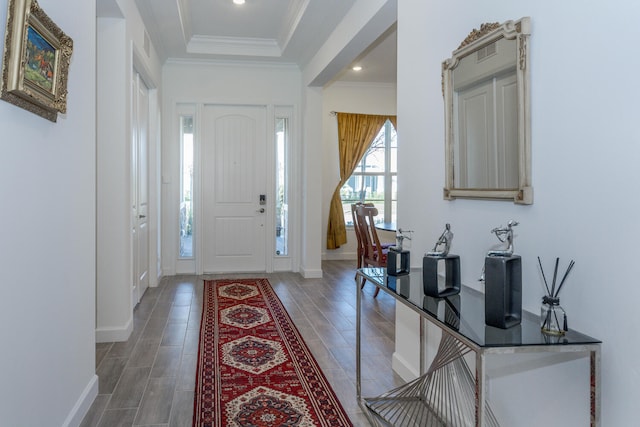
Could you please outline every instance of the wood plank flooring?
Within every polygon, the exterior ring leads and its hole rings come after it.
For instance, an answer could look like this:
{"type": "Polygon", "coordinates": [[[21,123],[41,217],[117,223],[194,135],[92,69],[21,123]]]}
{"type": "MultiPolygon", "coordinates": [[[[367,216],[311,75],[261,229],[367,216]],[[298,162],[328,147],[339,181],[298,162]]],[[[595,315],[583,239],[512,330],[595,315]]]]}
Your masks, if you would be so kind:
{"type": "MultiPolygon", "coordinates": [[[[325,261],[323,265],[323,279],[304,279],[297,273],[249,274],[165,277],[156,288],[149,288],[134,312],[134,331],[127,342],[96,344],[96,370],[99,377],[99,394],[80,427],[191,427],[199,328],[202,306],[203,278],[233,278],[267,277],[319,363],[355,426],[369,426],[356,401],[355,376],[355,322],[356,288],[354,278],[354,261],[325,261]]],[[[362,379],[363,395],[376,395],[403,383],[390,369],[395,339],[395,300],[383,292],[373,299],[373,285],[367,285],[363,291],[362,322],[363,346],[362,350],[363,364],[362,379]]]]}

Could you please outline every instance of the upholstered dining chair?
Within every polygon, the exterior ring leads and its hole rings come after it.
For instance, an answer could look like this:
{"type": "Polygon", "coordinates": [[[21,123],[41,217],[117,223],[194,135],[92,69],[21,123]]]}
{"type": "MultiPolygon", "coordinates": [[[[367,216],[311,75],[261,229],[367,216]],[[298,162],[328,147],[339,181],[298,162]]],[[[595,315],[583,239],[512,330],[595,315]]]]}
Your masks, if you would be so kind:
{"type": "MultiPolygon", "coordinates": [[[[394,243],[381,243],[378,236],[375,225],[375,218],[378,214],[378,210],[371,204],[357,204],[352,206],[352,211],[354,219],[354,227],[358,241],[358,268],[370,266],[375,267],[386,268],[388,249],[394,243]]],[[[365,286],[366,279],[362,278],[361,289],[365,286]]],[[[377,287],[373,296],[376,297],[380,291],[377,287]]]]}

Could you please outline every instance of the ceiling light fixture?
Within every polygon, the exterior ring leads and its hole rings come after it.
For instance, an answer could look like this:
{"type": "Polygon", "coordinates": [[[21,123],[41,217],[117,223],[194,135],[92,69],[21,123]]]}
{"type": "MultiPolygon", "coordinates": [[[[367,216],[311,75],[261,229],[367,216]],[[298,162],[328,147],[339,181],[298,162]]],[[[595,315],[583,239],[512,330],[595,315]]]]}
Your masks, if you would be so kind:
{"type": "Polygon", "coordinates": [[[233,3],[237,5],[243,5],[245,2],[245,0],[233,0],[233,3]]]}
{"type": "Polygon", "coordinates": [[[353,66],[352,69],[354,71],[361,71],[362,69],[362,67],[360,66],[353,66]]]}

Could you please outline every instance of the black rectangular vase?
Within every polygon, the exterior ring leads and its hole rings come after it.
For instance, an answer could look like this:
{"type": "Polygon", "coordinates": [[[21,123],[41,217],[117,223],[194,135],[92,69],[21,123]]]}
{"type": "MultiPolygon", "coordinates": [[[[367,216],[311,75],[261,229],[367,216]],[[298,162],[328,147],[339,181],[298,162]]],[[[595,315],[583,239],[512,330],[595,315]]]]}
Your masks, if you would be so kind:
{"type": "Polygon", "coordinates": [[[522,278],[521,257],[517,255],[509,256],[487,256],[485,259],[485,323],[490,326],[505,329],[521,324],[522,310],[522,278]]]}
{"type": "Polygon", "coordinates": [[[394,276],[408,274],[410,271],[410,251],[399,249],[394,246],[390,246],[387,255],[387,275],[394,276]]]}
{"type": "Polygon", "coordinates": [[[423,284],[424,292],[427,296],[436,297],[444,297],[460,293],[460,287],[461,283],[460,276],[460,257],[457,255],[449,254],[443,257],[441,256],[433,256],[425,255],[423,258],[423,284]],[[444,278],[440,279],[438,271],[438,267],[440,263],[444,263],[444,278]],[[439,285],[443,281],[442,286],[439,285]]]}

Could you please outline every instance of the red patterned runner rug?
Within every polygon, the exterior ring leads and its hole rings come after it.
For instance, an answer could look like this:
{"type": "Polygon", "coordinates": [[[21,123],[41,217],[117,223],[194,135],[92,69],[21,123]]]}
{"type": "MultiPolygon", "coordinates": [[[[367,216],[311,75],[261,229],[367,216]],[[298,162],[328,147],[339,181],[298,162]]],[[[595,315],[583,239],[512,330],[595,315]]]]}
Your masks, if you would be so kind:
{"type": "Polygon", "coordinates": [[[194,427],[267,427],[353,426],[317,363],[267,279],[234,279],[230,280],[205,280],[202,320],[200,333],[194,409],[194,427]]]}

